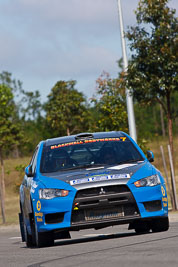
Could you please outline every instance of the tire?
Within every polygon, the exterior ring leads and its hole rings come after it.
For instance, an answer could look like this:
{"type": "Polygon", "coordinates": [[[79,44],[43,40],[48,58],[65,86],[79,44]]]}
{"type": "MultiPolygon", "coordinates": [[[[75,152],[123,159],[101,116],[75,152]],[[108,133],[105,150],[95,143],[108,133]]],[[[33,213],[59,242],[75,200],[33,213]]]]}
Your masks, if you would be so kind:
{"type": "Polygon", "coordinates": [[[170,218],[166,217],[165,218],[153,219],[151,225],[152,232],[158,232],[167,231],[169,228],[169,219],[170,218]]]}
{"type": "Polygon", "coordinates": [[[27,228],[26,224],[25,223],[24,216],[22,211],[21,209],[22,214],[21,212],[22,221],[23,222],[21,222],[23,226],[22,225],[23,231],[23,235],[22,237],[25,242],[27,247],[30,248],[34,246],[34,241],[33,243],[32,235],[29,234],[27,228]]]}
{"type": "Polygon", "coordinates": [[[70,235],[69,231],[63,231],[59,232],[56,236],[56,239],[71,239],[71,235],[70,235]]]}
{"type": "Polygon", "coordinates": [[[24,236],[26,244],[27,247],[30,248],[34,246],[33,239],[32,240],[32,235],[29,234],[26,226],[24,222],[24,221],[23,219],[23,223],[24,227],[23,225],[24,232],[24,236]]]}
{"type": "Polygon", "coordinates": [[[36,224],[35,217],[33,209],[33,205],[31,203],[32,208],[31,221],[32,240],[32,244],[33,243],[35,247],[39,248],[43,247],[52,246],[54,245],[54,242],[53,233],[49,232],[38,232],[37,226],[36,224]]]}
{"type": "Polygon", "coordinates": [[[25,242],[25,239],[24,226],[22,213],[23,212],[19,213],[19,219],[20,231],[22,242],[25,242]]]}
{"type": "Polygon", "coordinates": [[[53,234],[49,232],[50,233],[46,232],[41,232],[43,233],[38,232],[37,226],[35,221],[34,223],[35,231],[35,244],[37,248],[45,247],[49,246],[53,246],[54,245],[54,241],[53,234]]]}
{"type": "Polygon", "coordinates": [[[149,233],[150,232],[150,228],[148,223],[147,222],[143,222],[142,221],[138,222],[137,224],[135,224],[134,228],[136,233],[138,234],[142,234],[149,233]]]}
{"type": "Polygon", "coordinates": [[[29,235],[28,231],[25,225],[24,224],[24,229],[25,239],[26,245],[29,249],[30,248],[34,246],[33,242],[32,237],[33,236],[29,235]]]}

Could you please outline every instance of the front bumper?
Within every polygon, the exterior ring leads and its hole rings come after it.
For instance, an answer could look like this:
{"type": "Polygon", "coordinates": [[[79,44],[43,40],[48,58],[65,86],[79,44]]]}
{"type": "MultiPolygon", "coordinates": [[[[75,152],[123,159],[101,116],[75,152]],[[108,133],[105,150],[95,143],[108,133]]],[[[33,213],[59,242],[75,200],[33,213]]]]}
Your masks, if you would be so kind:
{"type": "MultiPolygon", "coordinates": [[[[98,186],[77,191],[76,195],[71,195],[65,198],[57,198],[50,200],[41,200],[41,210],[35,212],[35,218],[39,232],[50,231],[74,230],[93,228],[97,229],[113,225],[130,223],[139,219],[148,219],[153,217],[168,216],[168,210],[163,199],[161,185],[150,188],[135,188],[134,184],[128,185],[112,185],[102,186],[98,184],[98,186]]],[[[167,196],[163,196],[165,201],[167,196]]]]}

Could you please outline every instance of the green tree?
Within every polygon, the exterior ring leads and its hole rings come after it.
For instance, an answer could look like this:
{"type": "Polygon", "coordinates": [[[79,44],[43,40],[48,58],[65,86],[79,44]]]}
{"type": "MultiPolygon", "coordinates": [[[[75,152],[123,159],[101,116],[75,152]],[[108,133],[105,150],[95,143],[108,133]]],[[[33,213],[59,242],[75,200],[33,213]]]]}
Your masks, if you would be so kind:
{"type": "Polygon", "coordinates": [[[106,131],[119,130],[128,131],[127,118],[126,104],[125,95],[125,86],[124,88],[123,83],[122,72],[119,76],[119,78],[115,79],[110,78],[109,74],[105,72],[98,78],[97,83],[97,94],[94,98],[93,96],[92,102],[96,105],[94,106],[95,114],[95,122],[93,125],[97,130],[106,131]]]}
{"type": "Polygon", "coordinates": [[[137,125],[138,139],[146,139],[153,140],[155,137],[163,135],[161,122],[160,113],[160,106],[157,102],[154,106],[143,105],[137,102],[136,102],[134,106],[136,122],[137,122],[137,125]]]}
{"type": "Polygon", "coordinates": [[[14,79],[12,78],[12,74],[10,72],[6,71],[2,71],[2,73],[0,73],[0,83],[5,85],[12,89],[13,93],[17,92],[15,93],[17,93],[17,97],[22,91],[22,82],[19,80],[14,79]]]}
{"type": "Polygon", "coordinates": [[[88,124],[87,119],[88,113],[86,100],[81,92],[79,92],[75,89],[76,81],[58,81],[52,89],[50,94],[48,96],[48,101],[44,106],[46,113],[46,119],[50,126],[53,130],[53,134],[58,135],[68,135],[73,134],[79,132],[88,130],[88,124]]]}
{"type": "Polygon", "coordinates": [[[23,105],[21,105],[20,112],[20,120],[23,128],[26,141],[24,145],[20,147],[20,151],[24,154],[28,154],[32,152],[39,141],[48,137],[46,133],[47,132],[47,128],[46,121],[44,117],[43,105],[41,101],[41,97],[39,91],[31,92],[23,90],[22,91],[22,101],[23,105]]]}
{"type": "Polygon", "coordinates": [[[173,128],[174,132],[173,130],[174,134],[176,134],[177,136],[178,132],[178,90],[176,93],[175,91],[173,95],[172,93],[171,100],[172,110],[173,124],[173,128]]]}
{"type": "Polygon", "coordinates": [[[14,96],[14,110],[16,118],[16,122],[23,128],[24,134],[24,142],[17,147],[17,145],[14,145],[13,154],[17,156],[19,155],[19,152],[24,155],[31,153],[38,142],[44,138],[49,137],[48,130],[44,116],[43,105],[41,101],[41,97],[39,91],[28,91],[24,90],[22,86],[22,82],[13,78],[11,73],[7,72],[8,71],[3,71],[0,75],[0,83],[10,88],[11,88],[12,92],[14,96]]]}
{"type": "Polygon", "coordinates": [[[137,25],[136,27],[131,27],[126,35],[130,42],[130,47],[133,52],[132,59],[129,64],[127,78],[128,85],[137,101],[147,104],[153,104],[158,101],[162,106],[167,117],[168,123],[169,142],[173,153],[172,119],[172,114],[171,97],[174,92],[178,90],[178,77],[177,73],[178,67],[178,22],[175,16],[175,10],[170,9],[167,4],[169,0],[140,0],[136,13],[137,25]]]}
{"type": "Polygon", "coordinates": [[[16,119],[19,118],[19,114],[23,103],[23,99],[21,99],[21,95],[23,94],[22,83],[20,80],[17,80],[13,78],[11,73],[7,71],[2,71],[0,74],[0,84],[4,85],[10,88],[13,94],[14,102],[14,111],[16,114],[16,119]]]}
{"type": "Polygon", "coordinates": [[[19,143],[22,139],[22,135],[19,124],[16,120],[16,112],[15,105],[13,100],[13,96],[12,89],[8,87],[4,84],[0,84],[0,152],[1,170],[0,189],[1,205],[1,209],[3,221],[4,224],[5,222],[5,202],[4,204],[5,196],[5,191],[4,170],[4,153],[8,151],[13,145],[18,145],[19,143]]]}
{"type": "Polygon", "coordinates": [[[23,102],[23,106],[21,108],[21,112],[23,119],[28,119],[37,120],[41,115],[42,109],[42,105],[40,97],[40,93],[37,89],[35,92],[28,92],[24,90],[22,90],[23,96],[22,100],[23,102]]]}

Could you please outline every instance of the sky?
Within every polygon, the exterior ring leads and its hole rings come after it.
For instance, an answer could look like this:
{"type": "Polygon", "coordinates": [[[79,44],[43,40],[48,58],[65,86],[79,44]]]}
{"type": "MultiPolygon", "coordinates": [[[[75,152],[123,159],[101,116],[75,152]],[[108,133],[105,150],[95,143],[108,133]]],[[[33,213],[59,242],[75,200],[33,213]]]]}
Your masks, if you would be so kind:
{"type": "MultiPolygon", "coordinates": [[[[116,77],[119,70],[117,62],[122,56],[117,0],[0,0],[0,72],[5,71],[12,73],[12,77],[23,82],[23,90],[30,91],[40,90],[42,102],[47,101],[47,96],[50,92],[52,87],[60,80],[77,80],[76,89],[84,93],[87,98],[92,97],[96,89],[96,81],[103,71],[110,73],[111,77],[116,77]]],[[[134,11],[137,7],[139,0],[121,0],[123,15],[124,29],[126,30],[128,26],[132,26],[136,23],[134,11]]],[[[169,6],[178,10],[178,0],[170,0],[169,6]]],[[[129,58],[131,54],[127,44],[127,53],[129,58]]]]}

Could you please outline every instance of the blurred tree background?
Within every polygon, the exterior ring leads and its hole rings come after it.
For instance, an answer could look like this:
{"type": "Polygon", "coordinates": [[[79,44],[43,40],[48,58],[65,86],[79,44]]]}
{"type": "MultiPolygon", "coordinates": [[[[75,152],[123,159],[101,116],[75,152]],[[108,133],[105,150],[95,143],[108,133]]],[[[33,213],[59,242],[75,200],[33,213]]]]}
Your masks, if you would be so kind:
{"type": "Polygon", "coordinates": [[[137,25],[133,27],[130,27],[126,35],[130,43],[130,48],[133,53],[128,67],[127,78],[127,84],[138,102],[148,106],[155,105],[156,103],[160,104],[161,108],[166,116],[167,120],[167,126],[168,130],[169,142],[173,155],[173,105],[172,100],[178,91],[178,73],[177,75],[178,67],[178,22],[175,14],[175,10],[169,8],[167,4],[169,0],[140,0],[135,14],[136,14],[137,25]]]}
{"type": "Polygon", "coordinates": [[[130,48],[133,53],[129,63],[128,72],[123,74],[122,67],[122,60],[118,60],[118,77],[112,78],[105,70],[96,81],[96,93],[91,99],[87,99],[83,94],[77,90],[77,81],[71,80],[66,81],[62,80],[57,81],[51,89],[46,102],[42,103],[39,91],[33,91],[29,92],[24,89],[22,82],[13,78],[11,73],[4,71],[0,74],[0,86],[11,91],[13,106],[13,118],[12,122],[15,127],[19,126],[23,134],[23,142],[16,143],[13,149],[6,148],[4,152],[6,156],[22,156],[31,154],[37,143],[41,140],[54,137],[74,134],[79,132],[121,130],[128,132],[128,127],[126,106],[125,91],[126,85],[130,90],[134,97],[134,105],[138,142],[142,140],[153,140],[159,136],[168,137],[171,144],[171,132],[173,129],[173,135],[178,135],[178,77],[177,73],[178,67],[178,23],[175,14],[175,10],[168,8],[168,0],[140,0],[136,11],[135,11],[137,23],[135,27],[130,27],[126,33],[130,46],[130,48]]]}
{"type": "MultiPolygon", "coordinates": [[[[126,33],[132,53],[127,73],[123,73],[122,68],[122,61],[120,60],[118,66],[119,73],[117,77],[111,78],[108,72],[103,72],[98,78],[96,82],[96,93],[91,99],[87,99],[83,94],[77,90],[77,81],[71,80],[64,81],[64,80],[55,81],[45,103],[42,102],[40,92],[36,90],[26,91],[23,87],[22,81],[16,80],[10,72],[4,71],[0,72],[0,147],[1,169],[3,170],[3,160],[7,158],[17,158],[31,155],[39,141],[49,138],[60,136],[75,134],[79,132],[123,130],[122,131],[128,132],[128,125],[125,94],[125,87],[129,88],[133,95],[134,99],[134,105],[138,143],[142,145],[147,142],[152,142],[158,138],[169,139],[170,144],[172,141],[171,136],[178,136],[178,26],[178,22],[175,16],[175,11],[168,7],[168,0],[140,0],[136,12],[137,25],[128,29],[126,33]]],[[[4,189],[2,173],[1,178],[1,196],[4,189]]]]}

